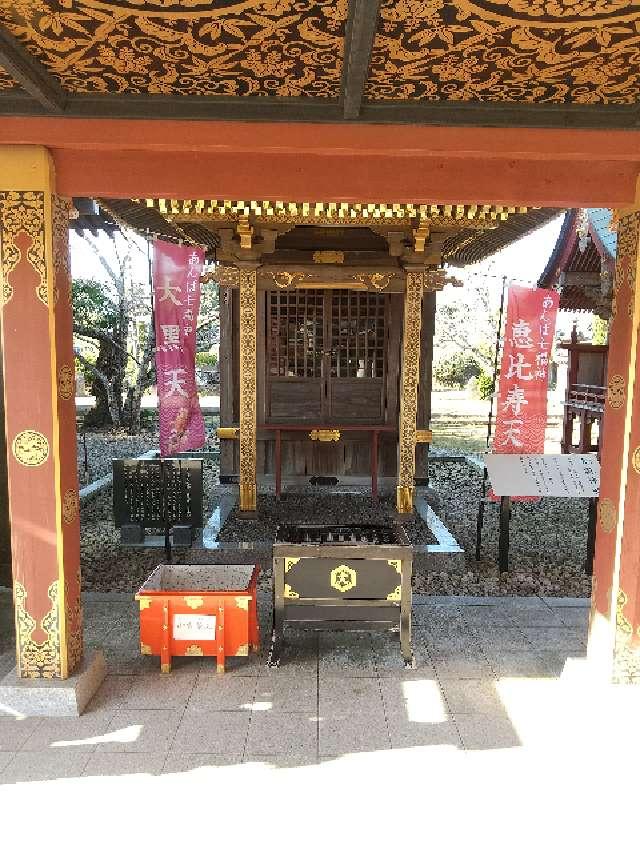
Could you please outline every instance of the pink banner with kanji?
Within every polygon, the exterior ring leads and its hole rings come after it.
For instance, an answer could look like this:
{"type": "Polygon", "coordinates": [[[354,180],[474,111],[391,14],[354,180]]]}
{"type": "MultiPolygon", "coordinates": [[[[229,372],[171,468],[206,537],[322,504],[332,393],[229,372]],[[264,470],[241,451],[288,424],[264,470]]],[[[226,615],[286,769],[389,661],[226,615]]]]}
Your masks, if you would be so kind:
{"type": "Polygon", "coordinates": [[[195,374],[196,329],[200,302],[200,277],[204,260],[204,249],[155,240],[153,256],[153,281],[155,316],[157,387],[158,393],[161,457],[203,447],[205,442],[204,423],[197,394],[195,374]]]}
{"type": "Polygon", "coordinates": [[[493,452],[501,454],[543,454],[547,419],[547,403],[549,364],[554,335],[559,296],[558,292],[509,286],[506,325],[500,375],[495,432],[493,442],[493,452]]]}

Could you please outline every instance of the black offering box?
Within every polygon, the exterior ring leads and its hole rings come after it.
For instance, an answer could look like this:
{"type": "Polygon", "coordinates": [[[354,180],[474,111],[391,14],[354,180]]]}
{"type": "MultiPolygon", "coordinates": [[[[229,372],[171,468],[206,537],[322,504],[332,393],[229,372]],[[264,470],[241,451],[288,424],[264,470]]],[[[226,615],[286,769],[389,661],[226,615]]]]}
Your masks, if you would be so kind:
{"type": "Polygon", "coordinates": [[[279,663],[286,624],[290,623],[319,629],[334,628],[361,630],[378,629],[399,631],[402,656],[407,666],[414,664],[411,643],[411,583],[413,548],[400,524],[378,525],[332,525],[300,524],[278,526],[273,547],[274,593],[274,625],[270,663],[275,666],[279,663]]]}

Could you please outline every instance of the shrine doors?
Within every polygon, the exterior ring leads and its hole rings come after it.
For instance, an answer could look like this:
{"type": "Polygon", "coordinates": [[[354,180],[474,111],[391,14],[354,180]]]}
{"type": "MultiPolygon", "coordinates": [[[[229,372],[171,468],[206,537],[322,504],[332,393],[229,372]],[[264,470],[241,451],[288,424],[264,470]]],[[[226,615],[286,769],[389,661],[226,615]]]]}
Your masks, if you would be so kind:
{"type": "Polygon", "coordinates": [[[267,291],[265,310],[265,413],[267,422],[332,424],[349,423],[375,424],[387,422],[389,402],[394,403],[391,418],[396,417],[397,397],[397,374],[390,378],[389,369],[397,364],[399,347],[398,323],[393,323],[391,315],[391,295],[343,289],[300,289],[267,291]],[[390,383],[393,391],[388,393],[390,383]]]}

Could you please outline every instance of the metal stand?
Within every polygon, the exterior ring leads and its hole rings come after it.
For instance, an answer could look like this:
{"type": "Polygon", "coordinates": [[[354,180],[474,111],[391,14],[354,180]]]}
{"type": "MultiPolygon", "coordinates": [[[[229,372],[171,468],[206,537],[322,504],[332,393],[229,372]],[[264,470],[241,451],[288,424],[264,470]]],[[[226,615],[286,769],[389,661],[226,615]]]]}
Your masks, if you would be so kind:
{"type": "MultiPolygon", "coordinates": [[[[487,429],[486,446],[488,451],[490,445],[493,425],[493,412],[498,376],[498,370],[504,310],[506,287],[506,276],[503,276],[501,298],[496,333],[492,390],[487,429]]],[[[485,466],[483,474],[482,489],[482,496],[479,503],[476,530],[476,538],[475,559],[477,563],[481,558],[481,546],[488,473],[485,466]]],[[[508,550],[508,530],[507,532],[507,552],[508,550]]]]}
{"type": "Polygon", "coordinates": [[[511,496],[502,496],[500,503],[499,549],[498,558],[500,574],[509,570],[509,526],[511,515],[511,496]]]}
{"type": "Polygon", "coordinates": [[[595,551],[596,528],[597,518],[597,512],[598,498],[589,498],[588,519],[587,554],[585,568],[585,573],[589,576],[593,576],[593,567],[595,551]]]}

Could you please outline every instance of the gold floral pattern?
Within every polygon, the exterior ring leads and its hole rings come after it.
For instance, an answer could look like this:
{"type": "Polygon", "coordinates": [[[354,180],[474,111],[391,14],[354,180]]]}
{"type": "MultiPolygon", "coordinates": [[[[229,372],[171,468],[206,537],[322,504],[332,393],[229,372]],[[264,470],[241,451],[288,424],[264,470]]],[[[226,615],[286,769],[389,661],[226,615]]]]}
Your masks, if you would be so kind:
{"type": "Polygon", "coordinates": [[[250,511],[256,508],[256,383],[256,327],[257,273],[256,269],[241,268],[239,272],[240,334],[240,435],[239,439],[240,449],[240,470],[239,474],[240,492],[240,509],[250,511]]]}
{"type": "Polygon", "coordinates": [[[103,2],[99,0],[60,0],[56,2],[0,0],[0,19],[58,79],[64,88],[72,92],[236,96],[242,95],[338,98],[340,89],[348,0],[219,0],[214,4],[190,0],[182,2],[155,0],[132,0],[125,2],[103,2]]]}
{"type": "Polygon", "coordinates": [[[37,467],[43,464],[49,458],[49,442],[46,436],[38,430],[28,429],[20,432],[16,435],[12,443],[12,452],[15,458],[18,462],[26,467],[37,467]]]}
{"type": "Polygon", "coordinates": [[[622,0],[440,0],[383,0],[371,60],[370,75],[365,94],[369,100],[399,99],[479,101],[522,101],[536,103],[634,103],[640,95],[640,72],[638,68],[640,5],[622,0]]]}
{"type": "Polygon", "coordinates": [[[28,192],[9,191],[0,193],[0,243],[2,247],[2,260],[3,300],[5,304],[12,298],[13,290],[8,278],[21,261],[21,251],[16,242],[18,235],[25,234],[31,238],[31,243],[27,251],[27,255],[29,262],[40,278],[40,283],[36,289],[46,287],[46,268],[44,242],[44,209],[45,205],[44,192],[28,192]]]}
{"type": "Polygon", "coordinates": [[[415,470],[415,441],[418,392],[421,326],[421,307],[425,273],[420,271],[408,271],[406,279],[406,292],[404,308],[403,339],[399,433],[398,504],[398,512],[411,512],[412,506],[415,470]]]}
{"type": "Polygon", "coordinates": [[[617,522],[617,511],[615,505],[611,499],[605,497],[600,500],[598,506],[598,516],[601,527],[605,533],[611,533],[615,529],[617,522]]]}
{"type": "Polygon", "coordinates": [[[62,677],[62,668],[60,650],[58,581],[53,582],[48,589],[48,596],[52,606],[39,623],[40,628],[46,635],[46,639],[41,643],[34,641],[32,634],[39,624],[28,611],[26,606],[27,594],[24,586],[20,582],[14,581],[15,610],[17,633],[17,652],[19,673],[21,678],[47,678],[62,677]]]}
{"type": "Polygon", "coordinates": [[[611,408],[618,409],[622,407],[624,403],[626,395],[625,381],[623,376],[619,374],[614,374],[609,381],[607,391],[607,400],[611,408]]]}
{"type": "Polygon", "coordinates": [[[4,68],[0,67],[0,91],[5,91],[14,89],[18,88],[18,84],[4,68]]]}

